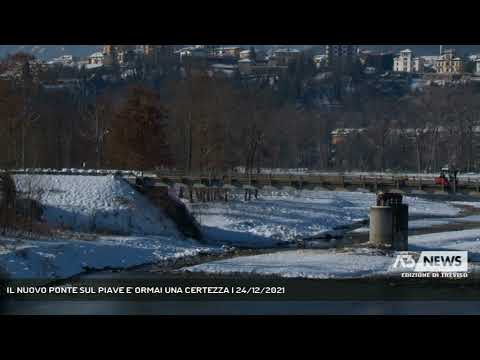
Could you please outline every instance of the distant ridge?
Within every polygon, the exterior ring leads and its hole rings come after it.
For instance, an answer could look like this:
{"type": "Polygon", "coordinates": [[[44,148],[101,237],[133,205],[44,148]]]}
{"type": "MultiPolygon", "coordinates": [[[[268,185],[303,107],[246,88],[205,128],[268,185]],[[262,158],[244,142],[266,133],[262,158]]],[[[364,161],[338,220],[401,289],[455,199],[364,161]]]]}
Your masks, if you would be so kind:
{"type": "Polygon", "coordinates": [[[62,55],[67,54],[77,56],[87,56],[101,48],[102,48],[102,45],[0,45],[0,57],[3,57],[9,54],[15,53],[20,51],[30,53],[34,55],[38,58],[44,60],[53,58],[62,55]]]}

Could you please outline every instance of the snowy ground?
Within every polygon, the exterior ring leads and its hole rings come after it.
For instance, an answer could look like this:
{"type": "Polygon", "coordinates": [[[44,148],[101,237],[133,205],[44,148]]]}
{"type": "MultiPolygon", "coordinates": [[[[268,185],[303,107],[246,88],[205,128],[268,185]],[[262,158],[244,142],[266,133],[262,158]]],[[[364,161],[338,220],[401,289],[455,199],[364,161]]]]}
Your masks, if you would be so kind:
{"type": "Polygon", "coordinates": [[[190,240],[182,240],[158,236],[145,236],[111,237],[103,236],[91,241],[57,239],[24,241],[20,244],[16,244],[17,240],[5,238],[0,238],[0,264],[5,272],[13,278],[67,278],[83,272],[87,270],[111,268],[121,269],[151,263],[172,263],[181,258],[208,253],[219,253],[223,251],[219,248],[199,246],[197,242],[190,240]]]}
{"type": "Polygon", "coordinates": [[[14,175],[18,192],[30,194],[41,202],[44,208],[44,218],[49,224],[76,231],[113,233],[125,235],[158,235],[179,236],[178,231],[172,221],[140,194],[134,190],[127,182],[112,175],[106,176],[42,175],[14,175]]]}
{"type": "MultiPolygon", "coordinates": [[[[340,227],[350,225],[368,218],[369,207],[375,203],[375,194],[358,192],[313,191],[308,190],[298,191],[269,191],[263,190],[258,200],[247,202],[240,200],[212,204],[195,203],[190,205],[197,219],[203,227],[207,238],[215,242],[220,242],[242,247],[270,247],[279,245],[286,242],[316,236],[334,231],[340,227]]],[[[459,214],[460,209],[448,204],[426,200],[415,197],[406,197],[405,201],[409,204],[410,215],[427,216],[454,216],[459,214]]]]}
{"type": "MultiPolygon", "coordinates": [[[[158,209],[121,179],[112,176],[40,175],[29,176],[18,174],[15,178],[18,191],[32,195],[45,206],[44,220],[52,226],[64,228],[75,234],[95,233],[89,241],[80,236],[69,238],[61,237],[19,241],[9,238],[0,238],[0,268],[13,277],[65,278],[89,269],[122,268],[163,261],[169,263],[186,256],[194,256],[203,253],[216,254],[223,253],[222,244],[251,248],[274,248],[301,239],[328,233],[367,219],[369,206],[375,202],[375,194],[360,192],[339,192],[315,190],[297,191],[293,189],[283,191],[263,189],[258,200],[246,202],[239,198],[230,202],[189,204],[202,227],[209,245],[203,245],[182,236],[171,221],[158,209]]],[[[358,251],[340,252],[333,250],[295,250],[207,263],[189,269],[193,271],[222,272],[246,272],[322,278],[335,276],[344,277],[375,276],[384,274],[392,258],[375,253],[358,251]]],[[[480,253],[480,242],[472,231],[438,238],[411,237],[410,243],[417,249],[434,248],[467,250],[480,253]]],[[[406,202],[410,205],[410,215],[440,218],[423,221],[448,221],[461,212],[456,205],[426,200],[415,197],[405,197],[406,202]]],[[[470,221],[480,221],[480,216],[472,215],[470,221]]]]}
{"type": "MultiPolygon", "coordinates": [[[[371,249],[353,249],[338,251],[334,249],[327,250],[313,249],[279,251],[274,253],[220,260],[185,268],[181,271],[213,273],[231,273],[273,275],[284,277],[325,278],[350,278],[383,276],[395,274],[398,270],[392,268],[394,261],[394,254],[387,256],[371,249]]],[[[480,261],[480,229],[453,231],[413,236],[409,236],[409,250],[416,252],[432,250],[467,250],[469,254],[469,261],[475,262],[480,261]]],[[[312,204],[321,203],[326,205],[324,218],[329,221],[323,223],[328,227],[336,222],[331,219],[335,218],[339,224],[352,218],[352,207],[360,213],[354,212],[355,216],[361,216],[362,206],[365,212],[368,206],[365,202],[368,198],[367,194],[337,193],[325,193],[320,192],[315,195],[319,202],[313,201],[312,204]],[[334,206],[342,201],[348,202],[348,206],[334,206]]],[[[410,215],[434,215],[441,216],[458,214],[459,209],[452,209],[449,205],[412,198],[407,198],[410,208],[410,215]]],[[[445,225],[454,221],[465,222],[480,221],[480,216],[472,215],[459,218],[419,219],[411,222],[411,228],[431,227],[435,225],[445,225]]],[[[478,272],[479,266],[471,264],[470,269],[478,272]]],[[[231,220],[227,225],[235,228],[235,223],[231,220]]],[[[461,205],[474,206],[464,201],[461,205]]],[[[303,224],[304,229],[309,230],[308,225],[303,224]]],[[[216,222],[220,215],[216,214],[216,222]]]]}
{"type": "MultiPolygon", "coordinates": [[[[380,254],[376,250],[366,249],[352,249],[339,252],[334,249],[326,250],[309,249],[305,250],[290,250],[261,255],[238,257],[230,259],[220,260],[184,268],[180,271],[226,274],[230,273],[265,275],[277,275],[283,277],[295,277],[323,279],[328,278],[353,278],[387,276],[396,275],[400,270],[393,267],[396,252],[389,256],[380,254]]],[[[468,251],[469,262],[480,262],[480,229],[474,229],[413,236],[409,236],[409,251],[415,252],[439,250],[457,250],[468,251]]],[[[469,270],[478,272],[480,268],[475,264],[469,264],[469,270]]]]}
{"type": "Polygon", "coordinates": [[[15,175],[17,190],[24,194],[28,193],[38,199],[44,206],[43,220],[51,226],[64,228],[69,230],[56,238],[39,236],[35,239],[20,240],[6,237],[0,238],[0,268],[10,276],[16,278],[65,278],[82,272],[87,269],[125,268],[148,263],[170,261],[187,256],[193,256],[204,252],[215,253],[222,251],[220,247],[206,247],[193,240],[186,239],[180,234],[171,220],[139,193],[135,192],[126,182],[113,176],[36,175],[32,176],[15,175]],[[91,233],[85,237],[85,232],[91,233]]]}
{"type": "Polygon", "coordinates": [[[421,235],[409,236],[409,248],[413,251],[436,250],[459,250],[468,251],[469,261],[480,262],[480,229],[469,229],[467,230],[451,231],[421,235]]]}
{"type": "Polygon", "coordinates": [[[393,257],[360,252],[344,253],[337,253],[332,250],[311,250],[290,250],[261,255],[238,257],[229,259],[214,261],[182,269],[181,271],[215,273],[236,273],[270,275],[276,275],[284,277],[323,278],[353,278],[371,276],[379,276],[388,273],[389,268],[393,263],[393,257]]]}

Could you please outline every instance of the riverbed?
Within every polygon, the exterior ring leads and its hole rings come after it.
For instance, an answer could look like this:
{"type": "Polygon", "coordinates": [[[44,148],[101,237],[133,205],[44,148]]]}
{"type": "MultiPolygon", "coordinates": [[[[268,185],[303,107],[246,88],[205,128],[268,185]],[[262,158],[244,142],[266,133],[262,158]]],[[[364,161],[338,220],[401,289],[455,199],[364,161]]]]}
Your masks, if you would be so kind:
{"type": "MultiPolygon", "coordinates": [[[[8,301],[3,303],[3,312],[15,314],[366,314],[408,314],[412,313],[431,314],[451,314],[480,313],[480,302],[473,299],[468,301],[384,301],[380,299],[373,301],[218,301],[197,301],[193,302],[183,301],[61,301],[8,301]]],[[[220,254],[203,254],[196,256],[186,257],[173,265],[163,264],[153,264],[137,266],[126,270],[118,270],[92,271],[67,279],[62,283],[70,283],[87,279],[152,279],[173,278],[182,279],[195,277],[219,279],[233,277],[227,274],[190,273],[178,270],[183,268],[217,260],[292,250],[287,248],[262,249],[232,249],[220,254]]],[[[480,229],[480,220],[434,225],[427,228],[410,229],[409,235],[418,235],[449,231],[469,229],[480,229]]],[[[368,232],[350,232],[339,238],[324,239],[326,247],[339,249],[351,247],[361,247],[368,239],[368,232]]],[[[458,218],[480,215],[480,209],[471,206],[458,205],[462,210],[458,218]]],[[[234,277],[243,277],[247,279],[264,278],[272,278],[272,276],[264,276],[260,274],[235,274],[234,277]]],[[[477,201],[478,198],[449,197],[448,201],[477,201]]],[[[415,216],[411,220],[439,218],[434,216],[415,216]]],[[[429,200],[448,200],[443,196],[433,197],[428,195],[429,200]]],[[[455,288],[446,288],[446,292],[458,292],[455,288]]],[[[383,282],[378,285],[381,290],[383,282]]],[[[424,284],[426,288],[433,285],[424,284]]]]}

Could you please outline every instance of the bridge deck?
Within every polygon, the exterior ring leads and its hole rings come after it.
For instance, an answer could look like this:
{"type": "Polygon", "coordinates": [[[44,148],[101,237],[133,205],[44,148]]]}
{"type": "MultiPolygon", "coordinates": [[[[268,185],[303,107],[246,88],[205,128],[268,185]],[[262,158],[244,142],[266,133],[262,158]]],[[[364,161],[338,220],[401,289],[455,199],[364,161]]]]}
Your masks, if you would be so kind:
{"type": "MultiPolygon", "coordinates": [[[[418,190],[445,191],[454,189],[447,189],[440,185],[435,184],[435,175],[431,174],[413,176],[407,175],[388,175],[334,173],[290,174],[252,174],[236,173],[232,172],[223,174],[188,173],[181,171],[147,171],[142,174],[151,177],[159,184],[164,183],[170,185],[174,183],[216,185],[230,184],[234,186],[252,185],[257,187],[270,186],[278,187],[285,186],[290,186],[298,188],[318,187],[329,188],[365,188],[373,191],[378,190],[389,190],[396,189],[400,191],[414,189],[418,190]]],[[[11,171],[12,174],[44,174],[67,175],[109,175],[116,174],[130,181],[142,173],[138,171],[94,170],[72,169],[57,170],[53,169],[28,169],[11,171]]],[[[472,177],[460,176],[455,190],[459,192],[473,192],[480,193],[480,177],[472,177]]]]}
{"type": "MultiPolygon", "coordinates": [[[[320,174],[290,175],[286,174],[254,174],[250,175],[240,174],[227,174],[223,175],[201,174],[188,174],[181,172],[171,172],[167,173],[157,172],[149,174],[160,181],[168,183],[194,183],[215,184],[219,182],[235,185],[251,185],[260,187],[267,186],[281,186],[304,187],[314,186],[329,187],[354,187],[367,188],[375,190],[384,189],[396,189],[400,190],[405,189],[428,189],[432,190],[445,191],[450,190],[443,186],[435,183],[435,176],[414,176],[394,175],[374,176],[376,175],[320,174]]],[[[474,178],[459,178],[456,187],[455,191],[469,191],[480,192],[480,179],[474,178]]]]}

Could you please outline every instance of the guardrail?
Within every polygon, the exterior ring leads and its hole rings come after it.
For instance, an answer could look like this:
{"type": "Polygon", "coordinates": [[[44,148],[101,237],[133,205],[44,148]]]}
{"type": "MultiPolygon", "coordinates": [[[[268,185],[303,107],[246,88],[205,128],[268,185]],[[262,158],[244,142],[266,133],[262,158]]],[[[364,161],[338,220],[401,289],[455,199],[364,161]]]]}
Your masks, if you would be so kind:
{"type": "MultiPolygon", "coordinates": [[[[430,188],[445,191],[449,190],[446,187],[435,183],[436,174],[416,176],[398,175],[368,175],[333,173],[317,173],[297,175],[298,174],[264,174],[226,173],[222,174],[214,173],[187,173],[183,171],[155,171],[147,174],[163,181],[194,182],[208,183],[220,180],[226,183],[237,183],[247,185],[255,185],[259,186],[272,185],[291,185],[297,187],[312,185],[325,186],[348,187],[346,186],[370,187],[376,190],[383,188],[392,188],[396,189],[409,188],[415,188],[419,190],[430,188]]],[[[469,178],[461,177],[457,179],[456,190],[466,189],[480,192],[480,178],[469,178]]]]}
{"type": "MultiPolygon", "coordinates": [[[[73,175],[97,176],[116,175],[129,179],[133,179],[142,176],[148,176],[161,181],[171,182],[212,184],[220,181],[225,184],[231,184],[261,186],[289,185],[296,187],[302,187],[312,185],[323,187],[354,187],[371,188],[376,191],[385,188],[392,188],[396,189],[411,188],[422,189],[427,188],[447,191],[444,186],[435,184],[436,174],[423,174],[419,175],[399,174],[378,174],[327,172],[305,172],[300,174],[262,173],[247,174],[240,172],[228,172],[224,173],[212,172],[187,172],[179,170],[136,171],[132,170],[81,169],[17,169],[8,171],[13,174],[73,175]]],[[[460,175],[457,181],[456,190],[468,190],[480,193],[480,177],[472,177],[460,175]]]]}

